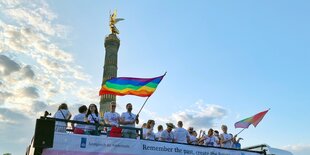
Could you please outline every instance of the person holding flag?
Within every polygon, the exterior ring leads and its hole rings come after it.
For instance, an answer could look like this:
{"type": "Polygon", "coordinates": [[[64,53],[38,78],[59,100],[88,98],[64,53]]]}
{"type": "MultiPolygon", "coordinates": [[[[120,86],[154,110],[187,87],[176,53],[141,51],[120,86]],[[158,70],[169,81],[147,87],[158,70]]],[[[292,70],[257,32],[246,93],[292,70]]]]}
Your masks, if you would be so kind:
{"type": "MultiPolygon", "coordinates": [[[[123,112],[121,115],[120,120],[120,124],[126,127],[133,127],[134,129],[136,123],[137,125],[139,122],[138,116],[139,118],[139,116],[132,113],[132,104],[130,103],[129,102],[126,106],[127,112],[123,112]]],[[[127,138],[131,138],[135,139],[137,136],[136,130],[127,129],[123,129],[122,132],[122,137],[127,138]]]]}
{"type": "Polygon", "coordinates": [[[220,134],[220,141],[221,147],[228,148],[232,148],[233,142],[233,135],[229,133],[227,133],[228,128],[227,127],[226,125],[222,125],[221,128],[223,132],[223,133],[220,134]]]}

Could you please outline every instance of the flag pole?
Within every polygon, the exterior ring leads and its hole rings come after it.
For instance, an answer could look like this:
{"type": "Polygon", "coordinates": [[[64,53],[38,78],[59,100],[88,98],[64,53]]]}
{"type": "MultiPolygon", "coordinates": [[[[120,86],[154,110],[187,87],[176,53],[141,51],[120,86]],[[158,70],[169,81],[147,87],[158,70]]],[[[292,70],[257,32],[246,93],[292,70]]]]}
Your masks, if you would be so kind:
{"type": "Polygon", "coordinates": [[[247,128],[243,128],[240,132],[235,135],[236,137],[238,135],[246,129],[247,128]]]}
{"type": "MultiPolygon", "coordinates": [[[[148,100],[150,96],[148,96],[144,103],[137,114],[138,116],[145,105],[148,100]]],[[[167,70],[164,75],[162,76],[165,76],[167,72],[167,70]]]]}
{"type": "Polygon", "coordinates": [[[142,106],[137,114],[138,116],[139,114],[148,100],[150,96],[148,97],[147,98],[142,106]]]}

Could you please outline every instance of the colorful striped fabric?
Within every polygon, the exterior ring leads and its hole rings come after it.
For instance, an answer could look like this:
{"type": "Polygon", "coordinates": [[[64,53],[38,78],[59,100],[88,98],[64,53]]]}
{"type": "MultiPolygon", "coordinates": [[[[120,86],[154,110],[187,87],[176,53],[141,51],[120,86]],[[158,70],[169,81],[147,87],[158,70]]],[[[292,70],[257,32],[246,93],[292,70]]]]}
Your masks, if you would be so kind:
{"type": "Polygon", "coordinates": [[[166,74],[163,75],[158,77],[152,78],[139,78],[125,77],[113,78],[109,80],[107,80],[105,84],[102,87],[98,95],[109,94],[117,95],[121,96],[128,95],[133,95],[143,97],[147,97],[151,96],[156,89],[158,85],[161,81],[165,75],[166,74]]]}
{"type": "Polygon", "coordinates": [[[251,117],[247,118],[235,123],[235,128],[248,128],[252,123],[255,128],[261,120],[262,120],[265,115],[269,110],[268,108],[268,110],[261,112],[251,117]]]}

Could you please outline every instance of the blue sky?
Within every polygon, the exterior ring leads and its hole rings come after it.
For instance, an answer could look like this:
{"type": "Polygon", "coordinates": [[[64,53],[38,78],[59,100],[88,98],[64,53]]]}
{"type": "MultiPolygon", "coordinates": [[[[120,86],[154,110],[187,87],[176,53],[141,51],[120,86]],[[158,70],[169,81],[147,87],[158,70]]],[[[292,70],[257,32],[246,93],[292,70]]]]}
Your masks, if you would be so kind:
{"type": "MultiPolygon", "coordinates": [[[[309,41],[310,32],[309,9],[310,2],[306,1],[179,1],[75,1],[35,1],[31,4],[21,0],[14,1],[4,0],[0,3],[0,37],[2,41],[0,45],[0,91],[0,151],[22,155],[33,134],[35,118],[41,115],[43,111],[50,110],[53,114],[60,102],[67,102],[72,113],[76,113],[79,105],[99,102],[98,93],[102,78],[104,58],[104,37],[109,34],[109,12],[117,8],[119,17],[126,19],[117,24],[120,34],[121,45],[119,51],[118,76],[155,77],[167,72],[165,77],[141,114],[142,122],[154,118],[158,125],[168,121],[175,123],[179,120],[183,120],[187,126],[193,126],[198,130],[212,128],[219,129],[221,124],[227,124],[231,133],[237,133],[241,129],[234,129],[233,123],[264,110],[271,108],[262,122],[255,128],[251,127],[239,136],[245,139],[242,144],[246,146],[264,143],[289,150],[298,155],[310,154],[309,131],[310,125],[306,120],[309,116],[310,72],[308,68],[310,66],[309,41]],[[15,140],[8,139],[14,130],[15,140]],[[31,125],[24,123],[26,119],[31,125]]],[[[117,112],[122,112],[126,103],[131,101],[134,105],[134,112],[138,111],[145,99],[133,96],[117,97],[120,107],[117,112]]]]}

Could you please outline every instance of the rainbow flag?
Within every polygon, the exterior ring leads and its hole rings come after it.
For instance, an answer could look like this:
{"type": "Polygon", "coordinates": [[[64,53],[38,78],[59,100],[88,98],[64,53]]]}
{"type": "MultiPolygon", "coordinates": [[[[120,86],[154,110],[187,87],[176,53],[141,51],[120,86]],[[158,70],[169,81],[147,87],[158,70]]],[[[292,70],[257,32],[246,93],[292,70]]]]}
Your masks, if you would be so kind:
{"type": "Polygon", "coordinates": [[[261,112],[251,117],[247,118],[235,123],[235,125],[234,123],[235,128],[248,128],[252,123],[255,128],[261,120],[262,120],[265,115],[269,110],[268,108],[268,110],[261,112]]]}
{"type": "Polygon", "coordinates": [[[163,75],[158,77],[152,78],[141,78],[123,77],[113,78],[109,80],[107,80],[105,84],[102,87],[98,95],[109,94],[117,95],[121,96],[128,95],[133,95],[143,97],[148,97],[152,95],[161,81],[165,75],[166,74],[163,75]]]}

